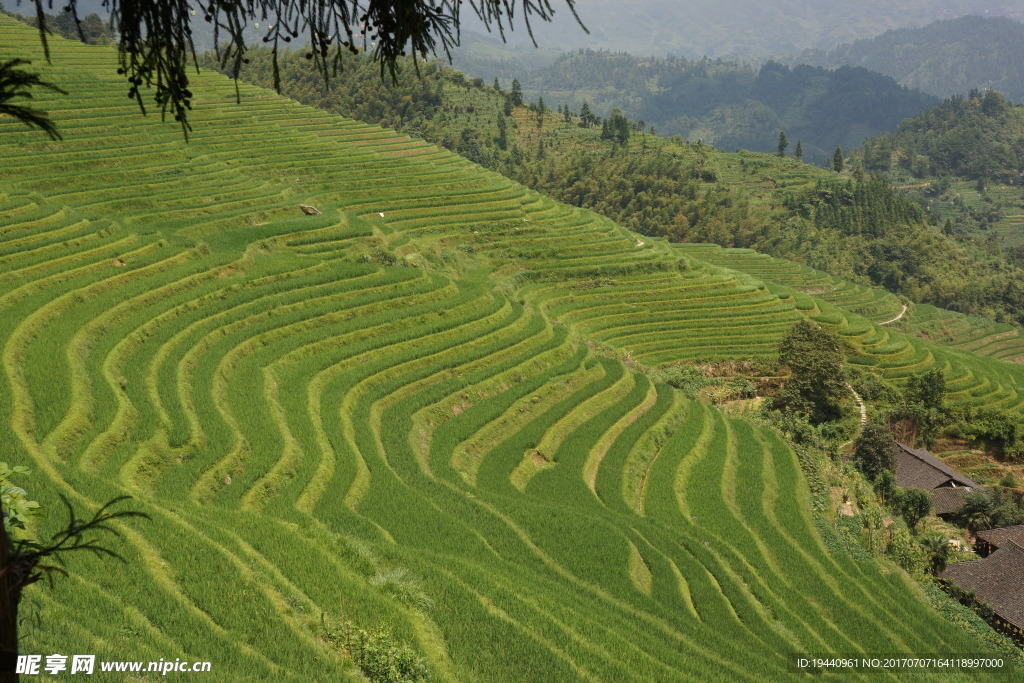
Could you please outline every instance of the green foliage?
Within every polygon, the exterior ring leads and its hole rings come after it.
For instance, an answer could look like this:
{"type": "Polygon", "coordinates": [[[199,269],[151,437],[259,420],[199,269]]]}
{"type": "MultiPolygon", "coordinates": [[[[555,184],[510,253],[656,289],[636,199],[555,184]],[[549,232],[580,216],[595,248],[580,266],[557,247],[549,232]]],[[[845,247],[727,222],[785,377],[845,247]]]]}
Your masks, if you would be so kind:
{"type": "Polygon", "coordinates": [[[876,494],[881,502],[885,505],[892,507],[895,505],[900,492],[900,487],[898,487],[895,474],[891,468],[885,468],[880,471],[874,480],[874,486],[876,494]]]}
{"type": "Polygon", "coordinates": [[[960,508],[954,512],[952,519],[961,526],[973,532],[991,528],[997,528],[1016,525],[1024,522],[1024,501],[1013,494],[998,488],[985,491],[973,492],[965,496],[960,508]]]}
{"type": "Polygon", "coordinates": [[[944,372],[937,368],[932,368],[924,373],[911,375],[907,380],[905,392],[905,405],[895,412],[899,417],[913,422],[917,437],[927,448],[931,448],[941,428],[949,422],[949,417],[945,408],[946,380],[944,372]]]}
{"type": "Polygon", "coordinates": [[[1001,93],[992,90],[984,94],[974,91],[967,97],[956,95],[931,108],[903,121],[894,133],[865,140],[862,153],[868,170],[890,172],[898,168],[918,178],[951,176],[970,179],[1003,182],[1018,182],[1020,172],[1024,165],[1024,105],[1009,104],[1001,93]]]}
{"type": "Polygon", "coordinates": [[[784,131],[780,131],[778,137],[777,150],[777,154],[779,157],[783,157],[789,144],[788,139],[784,131]]]}
{"type": "MultiPolygon", "coordinates": [[[[852,279],[865,276],[874,284],[908,296],[916,301],[928,302],[964,313],[985,313],[993,318],[1024,321],[1024,269],[1007,259],[972,252],[931,225],[924,210],[906,194],[892,189],[881,176],[867,175],[862,178],[818,180],[813,187],[785,194],[784,206],[817,228],[813,245],[797,242],[780,254],[793,259],[803,252],[811,265],[835,275],[852,279]]],[[[773,240],[778,246],[779,236],[773,240]]]]}
{"type": "MultiPolygon", "coordinates": [[[[854,456],[857,467],[869,481],[875,481],[885,471],[895,471],[895,462],[894,443],[891,429],[884,423],[869,421],[862,429],[854,444],[854,456]]],[[[891,498],[898,498],[898,495],[892,495],[891,498]]]]}
{"type": "Polygon", "coordinates": [[[911,530],[916,529],[919,521],[928,515],[932,509],[933,497],[931,493],[920,488],[911,487],[898,489],[892,503],[894,508],[903,518],[911,530]]]}
{"type": "Polygon", "coordinates": [[[406,645],[396,642],[391,633],[386,629],[381,628],[369,631],[358,628],[347,622],[331,628],[322,619],[320,634],[325,641],[351,659],[368,679],[376,683],[399,683],[405,681],[430,681],[426,660],[406,645]]]}
{"type": "Polygon", "coordinates": [[[511,105],[514,107],[518,107],[523,106],[524,101],[523,98],[522,88],[520,83],[517,79],[513,79],[509,96],[511,105]]]}
{"type": "Polygon", "coordinates": [[[30,499],[26,490],[13,482],[14,475],[27,475],[31,472],[26,466],[11,466],[4,462],[0,462],[0,501],[3,511],[3,530],[14,537],[19,537],[25,534],[26,526],[32,519],[43,515],[43,509],[40,503],[30,499]]]}
{"type": "Polygon", "coordinates": [[[903,400],[901,393],[895,388],[891,382],[883,379],[877,371],[852,365],[846,365],[846,371],[849,382],[857,394],[867,403],[880,409],[892,408],[900,405],[903,400]]]}
{"type": "Polygon", "coordinates": [[[944,404],[946,389],[946,378],[942,370],[938,368],[933,368],[923,373],[910,376],[907,380],[906,396],[908,402],[918,404],[925,410],[941,410],[944,404]]]}
{"type": "Polygon", "coordinates": [[[841,147],[837,146],[833,154],[832,161],[832,169],[837,173],[841,173],[844,169],[844,159],[841,147]]]}
{"type": "Polygon", "coordinates": [[[1009,459],[1016,460],[1024,458],[1024,427],[1018,414],[1001,408],[977,407],[966,405],[955,405],[950,410],[952,423],[945,428],[945,432],[955,437],[983,443],[996,450],[1009,459]]]}
{"type": "Polygon", "coordinates": [[[842,404],[848,393],[845,384],[844,359],[839,347],[841,342],[835,333],[809,321],[803,320],[794,325],[782,340],[779,349],[779,362],[788,367],[791,375],[777,397],[777,405],[788,410],[805,413],[816,424],[840,417],[842,404]]]}
{"type": "MultiPolygon", "coordinates": [[[[112,43],[116,37],[116,33],[109,21],[104,21],[97,13],[91,13],[81,18],[80,31],[71,12],[67,11],[61,11],[54,15],[48,14],[43,15],[47,29],[59,36],[72,40],[83,40],[88,44],[106,45],[112,43]]],[[[38,15],[24,17],[25,22],[32,26],[38,27],[39,23],[38,15]]]]}
{"type": "Polygon", "coordinates": [[[943,534],[935,532],[923,536],[918,540],[926,556],[931,574],[936,576],[945,570],[952,553],[952,549],[947,539],[943,534]]]}

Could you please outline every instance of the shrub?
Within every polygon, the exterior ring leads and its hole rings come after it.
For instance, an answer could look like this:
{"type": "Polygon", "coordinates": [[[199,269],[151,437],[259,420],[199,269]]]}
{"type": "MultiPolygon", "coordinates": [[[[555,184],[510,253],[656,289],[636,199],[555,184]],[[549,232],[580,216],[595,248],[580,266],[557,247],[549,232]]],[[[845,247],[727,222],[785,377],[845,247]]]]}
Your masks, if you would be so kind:
{"type": "Polygon", "coordinates": [[[395,683],[403,681],[425,681],[430,679],[425,660],[408,646],[394,642],[389,631],[382,629],[367,631],[346,623],[331,629],[322,621],[322,634],[325,640],[353,660],[367,678],[372,681],[386,683],[395,683]]]}

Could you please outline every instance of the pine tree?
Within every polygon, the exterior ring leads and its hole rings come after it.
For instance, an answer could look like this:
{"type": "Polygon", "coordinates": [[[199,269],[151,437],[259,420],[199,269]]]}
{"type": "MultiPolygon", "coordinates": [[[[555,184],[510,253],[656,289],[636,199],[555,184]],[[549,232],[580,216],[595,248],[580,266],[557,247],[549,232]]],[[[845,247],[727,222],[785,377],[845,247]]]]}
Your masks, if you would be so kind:
{"type": "Polygon", "coordinates": [[[798,140],[795,150],[794,156],[798,161],[802,160],[803,153],[802,142],[798,140]]]}
{"type": "Polygon", "coordinates": [[[779,136],[778,144],[777,153],[779,157],[785,156],[785,151],[789,144],[788,139],[784,131],[780,131],[779,136]]]}
{"type": "Polygon", "coordinates": [[[594,123],[594,116],[587,102],[584,102],[581,107],[580,112],[581,127],[591,127],[594,123]]]}
{"type": "Polygon", "coordinates": [[[523,105],[523,95],[521,85],[517,79],[513,79],[512,83],[510,96],[511,98],[511,103],[513,107],[518,107],[523,105]]]}
{"type": "Polygon", "coordinates": [[[832,167],[835,172],[840,173],[843,171],[844,165],[844,161],[843,154],[841,148],[837,146],[834,153],[832,161],[832,167]]]}
{"type": "Polygon", "coordinates": [[[499,116],[497,124],[498,130],[498,136],[496,140],[498,147],[502,150],[506,150],[508,145],[507,126],[504,116],[499,116]]]}

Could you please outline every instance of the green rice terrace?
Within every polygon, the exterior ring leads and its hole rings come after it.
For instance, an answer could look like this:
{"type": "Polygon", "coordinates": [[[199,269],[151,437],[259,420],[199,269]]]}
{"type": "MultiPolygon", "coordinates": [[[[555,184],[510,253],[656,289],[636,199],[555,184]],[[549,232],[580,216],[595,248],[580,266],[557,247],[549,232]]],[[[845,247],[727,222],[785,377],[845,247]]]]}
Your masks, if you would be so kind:
{"type": "MultiPolygon", "coordinates": [[[[890,330],[896,330],[980,355],[1024,363],[1024,330],[1011,324],[994,322],[979,316],[970,316],[941,309],[931,305],[904,301],[884,289],[851,283],[804,265],[758,253],[749,249],[724,249],[714,244],[689,244],[674,246],[687,254],[706,262],[743,272],[768,283],[783,286],[775,290],[788,295],[817,300],[860,316],[890,330]]],[[[803,308],[809,310],[813,307],[808,302],[803,308]]]]}
{"type": "MultiPolygon", "coordinates": [[[[53,143],[11,121],[0,121],[0,438],[6,459],[33,469],[21,483],[54,513],[62,493],[84,511],[125,493],[152,518],[121,523],[123,563],[76,556],[66,577],[30,590],[47,629],[29,631],[23,647],[34,652],[90,652],[109,659],[208,659],[221,680],[338,680],[361,675],[333,634],[347,626],[382,630],[423,657],[430,677],[442,680],[773,680],[796,676],[795,655],[979,653],[987,646],[931,609],[916,583],[864,555],[832,550],[829,527],[814,525],[811,493],[794,452],[776,436],[651,381],[639,368],[670,363],[775,357],[781,336],[804,315],[835,326],[857,349],[850,360],[897,378],[937,365],[949,373],[951,399],[1022,409],[1024,368],[902,334],[881,323],[900,312],[895,298],[830,282],[821,293],[709,246],[680,246],[635,235],[590,212],[562,205],[424,142],[302,106],[264,90],[234,83],[214,73],[195,77],[191,142],[174,122],[140,116],[124,91],[113,50],[52,39],[53,66],[45,66],[34,30],[0,16],[2,58],[26,57],[69,94],[33,101],[52,114],[66,140],[53,143]]],[[[51,532],[62,521],[53,513],[40,533],[51,532]]]]}

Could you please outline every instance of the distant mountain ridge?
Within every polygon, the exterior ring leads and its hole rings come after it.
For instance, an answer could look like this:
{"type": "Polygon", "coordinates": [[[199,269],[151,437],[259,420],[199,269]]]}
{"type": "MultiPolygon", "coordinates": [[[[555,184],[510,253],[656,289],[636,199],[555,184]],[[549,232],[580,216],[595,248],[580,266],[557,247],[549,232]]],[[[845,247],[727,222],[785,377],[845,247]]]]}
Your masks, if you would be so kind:
{"type": "MultiPolygon", "coordinates": [[[[773,61],[758,69],[722,60],[688,60],[680,57],[641,58],[623,53],[584,50],[561,57],[549,65],[517,75],[527,96],[543,96],[549,106],[567,104],[577,111],[585,101],[602,117],[618,106],[630,118],[641,119],[664,135],[680,134],[691,140],[699,139],[730,151],[740,148],[763,152],[776,150],[780,130],[786,132],[793,152],[800,139],[805,160],[817,163],[830,159],[836,147],[858,146],[868,136],[893,131],[900,121],[938,103],[938,98],[900,86],[890,77],[853,66],[832,70],[803,65],[792,68],[773,61]]],[[[503,69],[497,60],[455,59],[455,66],[488,82],[499,76],[509,88],[508,74],[516,69],[514,63],[503,69]]]]}
{"type": "MultiPolygon", "coordinates": [[[[553,0],[557,18],[550,24],[535,24],[533,33],[541,47],[586,48],[620,50],[639,55],[664,55],[672,53],[693,58],[737,55],[758,58],[781,54],[795,54],[807,48],[830,49],[837,45],[878,35],[888,30],[909,26],[920,26],[939,19],[950,19],[967,15],[1001,16],[1024,19],[1024,5],[1017,0],[947,0],[939,6],[932,0],[903,0],[897,3],[880,0],[860,0],[854,3],[841,0],[775,0],[769,3],[756,0],[649,0],[625,4],[618,0],[580,0],[576,9],[590,33],[585,35],[560,0],[553,0]]],[[[511,44],[530,45],[526,31],[518,30],[509,35],[511,44]]],[[[475,22],[466,17],[465,28],[473,29],[475,22]]]]}
{"type": "Polygon", "coordinates": [[[900,84],[943,97],[966,92],[973,88],[995,89],[1003,92],[1011,101],[1024,101],[1024,71],[1019,67],[1024,61],[1024,23],[1001,17],[968,16],[955,19],[938,21],[920,28],[906,28],[888,31],[876,37],[842,45],[832,50],[808,49],[798,56],[783,61],[834,68],[844,65],[864,67],[894,77],[900,84]]]}
{"type": "MultiPolygon", "coordinates": [[[[582,30],[563,0],[550,0],[556,16],[552,23],[531,22],[532,34],[541,48],[569,50],[584,48],[620,50],[639,55],[659,55],[676,54],[692,58],[742,56],[759,59],[811,49],[829,51],[836,46],[862,39],[869,39],[890,30],[926,25],[930,22],[973,15],[1024,20],[1024,5],[1017,0],[945,0],[938,8],[933,0],[902,0],[899,4],[882,0],[860,0],[855,3],[838,0],[775,0],[769,4],[758,0],[646,0],[625,4],[618,0],[578,0],[576,10],[589,33],[582,30]]],[[[505,32],[510,46],[534,50],[533,41],[519,16],[513,31],[505,32]]],[[[199,14],[194,25],[196,44],[201,51],[212,47],[212,31],[199,14]]],[[[95,12],[105,18],[109,13],[101,0],[77,0],[79,16],[95,12]]],[[[29,1],[6,0],[7,11],[33,15],[35,6],[29,1]]],[[[484,32],[471,9],[463,11],[463,30],[484,32]]],[[[64,2],[45,8],[50,13],[60,12],[64,2]]],[[[938,95],[947,95],[965,89],[959,85],[938,95]]],[[[469,50],[478,57],[476,46],[469,50]]]]}

